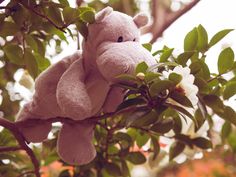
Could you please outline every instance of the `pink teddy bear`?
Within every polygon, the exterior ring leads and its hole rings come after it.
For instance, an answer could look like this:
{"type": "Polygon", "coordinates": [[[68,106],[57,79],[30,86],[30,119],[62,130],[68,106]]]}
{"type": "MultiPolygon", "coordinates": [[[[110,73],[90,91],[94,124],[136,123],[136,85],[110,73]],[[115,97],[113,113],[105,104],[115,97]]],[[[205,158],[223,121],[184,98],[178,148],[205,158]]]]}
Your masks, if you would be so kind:
{"type": "MultiPolygon", "coordinates": [[[[140,33],[139,28],[147,24],[148,20],[147,16],[143,14],[138,14],[133,18],[125,14],[115,11],[111,7],[107,7],[96,14],[94,23],[88,25],[88,35],[82,46],[83,50],[76,53],[63,59],[59,62],[51,66],[38,77],[35,82],[35,93],[32,101],[24,106],[18,116],[17,121],[24,121],[28,119],[49,119],[55,117],[66,117],[75,120],[83,120],[89,117],[97,115],[103,112],[108,112],[115,111],[118,105],[122,102],[124,93],[122,89],[117,87],[110,87],[116,80],[116,76],[126,73],[133,73],[137,64],[144,61],[149,65],[155,64],[155,61],[151,54],[139,44],[140,33]]],[[[57,150],[61,158],[67,163],[80,165],[88,163],[94,159],[96,155],[96,151],[92,142],[94,131],[94,124],[90,123],[72,124],[64,123],[60,131],[57,146],[57,150]]],[[[32,142],[41,142],[46,139],[52,127],[51,123],[46,122],[34,125],[20,124],[20,129],[27,141],[32,142]]]]}

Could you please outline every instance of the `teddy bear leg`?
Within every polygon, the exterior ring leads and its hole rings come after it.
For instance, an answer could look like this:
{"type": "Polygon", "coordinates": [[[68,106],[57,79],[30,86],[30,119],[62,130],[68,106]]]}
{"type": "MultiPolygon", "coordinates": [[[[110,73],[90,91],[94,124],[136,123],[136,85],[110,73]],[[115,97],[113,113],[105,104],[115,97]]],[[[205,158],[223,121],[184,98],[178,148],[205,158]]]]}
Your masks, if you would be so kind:
{"type": "Polygon", "coordinates": [[[81,165],[86,164],[90,162],[94,159],[96,155],[96,151],[94,145],[92,144],[92,140],[94,132],[94,124],[84,123],[77,124],[79,123],[76,124],[64,124],[59,134],[59,138],[57,142],[57,150],[59,154],[60,157],[66,162],[70,164],[81,165]]]}
{"type": "Polygon", "coordinates": [[[29,108],[31,105],[31,103],[27,103],[20,112],[19,115],[19,119],[17,120],[17,124],[19,129],[22,133],[26,140],[26,141],[35,143],[37,142],[41,142],[46,139],[52,127],[51,123],[49,123],[45,121],[42,121],[38,120],[41,122],[35,121],[26,121],[29,119],[39,119],[41,118],[36,116],[38,115],[34,115],[30,113],[29,108]]]}

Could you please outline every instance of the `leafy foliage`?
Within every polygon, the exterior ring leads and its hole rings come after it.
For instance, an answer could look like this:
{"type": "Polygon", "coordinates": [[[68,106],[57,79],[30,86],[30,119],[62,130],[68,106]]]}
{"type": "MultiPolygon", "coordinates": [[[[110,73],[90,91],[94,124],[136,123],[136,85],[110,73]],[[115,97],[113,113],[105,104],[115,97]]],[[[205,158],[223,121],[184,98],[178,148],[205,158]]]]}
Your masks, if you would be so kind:
{"type": "MultiPolygon", "coordinates": [[[[234,58],[234,51],[230,48],[223,49],[220,53],[218,59],[218,73],[212,73],[205,61],[207,51],[218,42],[232,30],[228,29],[219,32],[208,41],[208,35],[203,26],[199,25],[189,32],[184,39],[184,52],[177,56],[173,54],[174,49],[165,46],[160,50],[152,52],[157,60],[157,64],[149,67],[145,62],[139,64],[134,75],[119,75],[120,82],[113,86],[122,87],[126,92],[125,99],[119,106],[115,114],[111,117],[99,120],[96,125],[94,142],[97,152],[97,156],[93,162],[83,166],[70,166],[61,161],[56,152],[56,142],[58,131],[58,127],[54,125],[51,139],[44,142],[39,146],[33,146],[33,150],[42,166],[52,165],[56,160],[63,164],[63,169],[58,176],[88,177],[97,176],[101,177],[116,176],[130,176],[130,170],[132,166],[168,156],[170,161],[174,160],[188,148],[193,149],[209,149],[214,147],[211,137],[211,132],[214,122],[212,117],[217,116],[225,120],[221,133],[222,141],[230,145],[233,151],[236,151],[235,138],[236,113],[234,109],[225,104],[225,100],[231,99],[236,93],[236,62],[234,58]],[[184,67],[188,66],[195,79],[194,83],[198,89],[198,104],[194,105],[188,96],[180,86],[184,76],[173,72],[166,78],[163,73],[171,70],[180,65],[184,67]],[[160,139],[164,137],[173,141],[168,152],[163,155],[163,147],[160,139]],[[197,134],[199,129],[205,124],[209,124],[208,137],[197,134]],[[194,136],[183,130],[187,123],[194,126],[194,136]]],[[[4,65],[0,69],[0,87],[2,91],[3,101],[0,107],[7,119],[13,120],[19,106],[19,101],[23,98],[12,100],[6,87],[9,82],[14,82],[14,74],[20,68],[24,68],[34,78],[50,65],[46,48],[52,40],[56,41],[56,47],[60,48],[61,42],[67,42],[66,30],[73,37],[77,36],[69,26],[75,28],[86,38],[87,32],[87,24],[94,22],[94,9],[87,7],[71,8],[66,0],[61,0],[57,3],[53,1],[12,1],[8,4],[4,13],[0,13],[0,36],[5,42],[0,48],[4,53],[0,60],[4,65]]],[[[9,153],[0,153],[0,175],[7,176],[16,176],[31,170],[33,165],[24,163],[29,160],[25,153],[21,151],[9,153]]],[[[0,134],[0,146],[16,146],[14,138],[5,128],[0,134]]],[[[151,51],[153,47],[149,44],[144,44],[145,48],[151,51]]],[[[95,4],[94,0],[91,5],[95,4]]]]}

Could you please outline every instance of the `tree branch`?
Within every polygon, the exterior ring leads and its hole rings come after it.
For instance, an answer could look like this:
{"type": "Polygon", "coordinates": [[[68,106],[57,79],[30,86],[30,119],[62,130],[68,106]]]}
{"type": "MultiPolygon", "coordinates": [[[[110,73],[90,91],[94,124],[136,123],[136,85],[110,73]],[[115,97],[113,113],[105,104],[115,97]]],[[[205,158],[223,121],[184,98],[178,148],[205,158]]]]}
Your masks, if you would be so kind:
{"type": "Polygon", "coordinates": [[[22,177],[26,175],[33,174],[34,174],[34,171],[27,171],[23,173],[16,177],[22,177]]]}
{"type": "Polygon", "coordinates": [[[200,0],[194,0],[191,2],[185,5],[179,10],[174,12],[169,9],[160,3],[163,3],[159,0],[153,0],[152,14],[153,18],[153,23],[142,30],[142,33],[152,33],[153,36],[150,42],[150,43],[154,43],[158,38],[162,36],[163,32],[180,17],[194,7],[200,0]]]}
{"type": "Polygon", "coordinates": [[[29,5],[22,2],[20,1],[22,0],[17,1],[27,9],[40,17],[46,20],[56,28],[65,33],[67,32],[64,30],[65,26],[59,26],[53,22],[50,18],[43,14],[42,14],[36,10],[35,9],[34,7],[29,6],[29,5]]]}
{"type": "Polygon", "coordinates": [[[135,106],[126,108],[119,111],[112,112],[86,118],[83,120],[74,120],[70,118],[62,117],[60,117],[50,118],[46,120],[36,119],[28,119],[24,121],[14,122],[12,122],[6,119],[2,118],[0,118],[0,126],[1,126],[9,130],[14,136],[18,142],[19,143],[19,147],[0,147],[0,152],[9,151],[13,151],[22,150],[26,151],[26,152],[30,158],[34,166],[34,173],[36,177],[40,177],[39,169],[39,163],[33,151],[29,147],[26,143],[25,139],[21,132],[20,132],[18,127],[27,123],[27,124],[31,124],[33,125],[42,123],[46,121],[46,122],[53,123],[57,122],[73,124],[80,123],[86,123],[84,122],[90,123],[99,124],[99,121],[110,117],[133,111],[137,109],[147,108],[147,105],[141,105],[139,106],[135,106]]]}
{"type": "Polygon", "coordinates": [[[0,0],[0,5],[3,1],[5,0],[0,0]]]}
{"type": "Polygon", "coordinates": [[[15,146],[17,147],[0,147],[0,153],[3,152],[16,151],[21,150],[23,149],[19,146],[15,146]]]}
{"type": "Polygon", "coordinates": [[[0,10],[3,9],[9,9],[10,10],[12,8],[4,6],[0,6],[0,10]]]}
{"type": "Polygon", "coordinates": [[[40,177],[39,168],[39,163],[33,151],[29,147],[26,143],[25,139],[19,130],[17,126],[14,122],[11,122],[6,119],[2,118],[0,118],[0,126],[1,126],[9,130],[14,136],[18,142],[20,146],[21,149],[25,150],[28,155],[30,158],[34,166],[34,174],[37,176],[35,177],[40,177]]]}

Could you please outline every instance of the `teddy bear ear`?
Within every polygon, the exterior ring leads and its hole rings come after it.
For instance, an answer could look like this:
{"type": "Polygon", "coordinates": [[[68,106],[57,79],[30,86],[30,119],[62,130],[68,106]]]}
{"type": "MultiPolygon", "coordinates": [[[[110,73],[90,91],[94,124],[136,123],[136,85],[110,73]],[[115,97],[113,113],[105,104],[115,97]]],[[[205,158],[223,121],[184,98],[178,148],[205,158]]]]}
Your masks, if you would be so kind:
{"type": "Polygon", "coordinates": [[[95,21],[98,23],[104,20],[106,16],[108,16],[113,10],[113,8],[109,6],[100,11],[95,15],[95,21]]]}
{"type": "Polygon", "coordinates": [[[134,21],[138,28],[140,28],[146,25],[147,25],[147,24],[149,20],[149,19],[146,13],[141,13],[137,14],[137,15],[133,17],[133,21],[134,21]]]}

